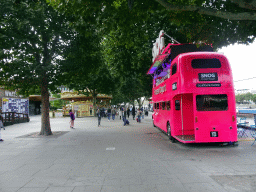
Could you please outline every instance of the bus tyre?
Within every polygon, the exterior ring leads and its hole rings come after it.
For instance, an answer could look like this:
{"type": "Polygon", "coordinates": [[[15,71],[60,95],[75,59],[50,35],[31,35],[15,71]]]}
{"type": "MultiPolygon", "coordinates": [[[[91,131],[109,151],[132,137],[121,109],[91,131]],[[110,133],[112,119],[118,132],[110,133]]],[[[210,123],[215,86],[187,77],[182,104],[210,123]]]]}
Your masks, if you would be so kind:
{"type": "Polygon", "coordinates": [[[234,142],[233,145],[235,147],[239,146],[238,142],[234,142]]]}
{"type": "Polygon", "coordinates": [[[171,135],[171,128],[169,123],[167,123],[167,134],[170,141],[171,139],[172,144],[173,142],[174,144],[175,140],[171,135]]]}
{"type": "Polygon", "coordinates": [[[156,127],[154,123],[154,119],[153,122],[153,126],[156,127]]]}

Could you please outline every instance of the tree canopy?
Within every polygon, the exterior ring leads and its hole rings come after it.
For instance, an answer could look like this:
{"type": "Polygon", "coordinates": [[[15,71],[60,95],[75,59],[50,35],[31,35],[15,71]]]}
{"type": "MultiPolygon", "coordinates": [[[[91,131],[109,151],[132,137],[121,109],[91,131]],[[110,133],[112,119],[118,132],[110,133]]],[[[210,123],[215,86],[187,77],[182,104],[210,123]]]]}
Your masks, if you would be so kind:
{"type": "MultiPolygon", "coordinates": [[[[47,113],[49,100],[45,100],[49,95],[49,91],[54,91],[58,85],[67,85],[77,90],[90,89],[96,93],[112,93],[128,101],[151,95],[151,78],[145,74],[152,63],[152,45],[161,30],[175,39],[182,43],[213,44],[214,50],[233,43],[251,43],[255,38],[256,33],[255,4],[256,0],[224,0],[220,1],[212,0],[156,0],[152,1],[138,0],[83,0],[77,1],[55,0],[9,0],[0,2],[1,10],[0,28],[1,52],[0,84],[12,89],[16,89],[20,94],[28,95],[40,89],[43,100],[43,114],[42,134],[51,134],[47,113]]],[[[166,43],[171,42],[171,38],[166,43]]]]}
{"type": "MultiPolygon", "coordinates": [[[[172,36],[180,42],[185,43],[203,43],[212,44],[215,49],[231,44],[238,43],[249,43],[253,42],[256,33],[255,0],[248,1],[246,0],[239,1],[235,0],[216,1],[216,0],[157,0],[153,1],[135,0],[86,0],[76,1],[54,0],[48,0],[54,7],[63,12],[77,16],[77,20],[83,20],[88,26],[93,25],[97,25],[98,30],[106,34],[107,34],[112,30],[121,29],[123,33],[129,34],[132,30],[131,26],[136,24],[138,28],[142,26],[138,25],[142,20],[153,26],[158,26],[158,22],[165,20],[165,25],[169,25],[169,29],[165,32],[172,36]],[[187,37],[184,39],[178,39],[181,35],[187,37]],[[153,15],[157,19],[151,20],[153,15]]],[[[123,39],[124,43],[131,39],[123,39]]],[[[155,36],[152,32],[150,35],[155,36]]],[[[160,28],[163,29],[162,25],[160,28]]]]}
{"type": "Polygon", "coordinates": [[[204,1],[206,0],[183,1],[183,3],[180,2],[182,1],[168,0],[154,0],[158,2],[169,11],[194,11],[198,13],[198,14],[212,16],[224,19],[233,20],[241,20],[239,21],[246,20],[256,20],[256,0],[232,0],[222,1],[210,0],[204,1]]]}
{"type": "Polygon", "coordinates": [[[46,135],[52,135],[49,118],[49,91],[55,91],[57,87],[61,85],[63,79],[61,69],[62,54],[66,47],[68,47],[70,39],[75,35],[73,30],[69,26],[69,21],[65,15],[56,11],[44,1],[35,0],[31,1],[27,0],[20,1],[8,0],[6,1],[1,1],[1,21],[0,25],[1,52],[0,84],[4,86],[6,89],[17,90],[19,94],[27,96],[34,93],[39,89],[41,91],[42,101],[42,115],[41,134],[46,135]]]}
{"type": "Polygon", "coordinates": [[[82,26],[85,30],[80,33],[95,33],[89,29],[94,28],[103,39],[103,53],[104,59],[111,70],[113,75],[119,79],[117,83],[117,92],[118,100],[121,96],[125,100],[141,96],[140,92],[145,95],[150,94],[151,88],[150,78],[145,75],[152,62],[152,56],[151,52],[153,43],[161,30],[183,43],[212,44],[215,50],[224,46],[235,43],[252,43],[255,37],[256,31],[255,19],[242,17],[241,15],[254,15],[253,2],[249,3],[229,0],[225,1],[206,0],[157,0],[153,1],[135,0],[86,0],[76,1],[54,0],[47,1],[58,10],[64,13],[75,17],[76,26],[82,26]]]}

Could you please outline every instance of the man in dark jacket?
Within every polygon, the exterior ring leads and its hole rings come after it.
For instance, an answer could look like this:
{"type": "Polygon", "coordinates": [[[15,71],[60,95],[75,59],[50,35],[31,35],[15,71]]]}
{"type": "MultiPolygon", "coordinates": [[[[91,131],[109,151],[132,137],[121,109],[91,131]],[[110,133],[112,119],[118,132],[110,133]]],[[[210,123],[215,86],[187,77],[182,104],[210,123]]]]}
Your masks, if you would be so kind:
{"type": "Polygon", "coordinates": [[[130,109],[128,107],[127,109],[127,117],[129,118],[130,113],[130,109]]]}
{"type": "Polygon", "coordinates": [[[133,120],[135,120],[135,107],[133,105],[132,112],[133,120]]]}

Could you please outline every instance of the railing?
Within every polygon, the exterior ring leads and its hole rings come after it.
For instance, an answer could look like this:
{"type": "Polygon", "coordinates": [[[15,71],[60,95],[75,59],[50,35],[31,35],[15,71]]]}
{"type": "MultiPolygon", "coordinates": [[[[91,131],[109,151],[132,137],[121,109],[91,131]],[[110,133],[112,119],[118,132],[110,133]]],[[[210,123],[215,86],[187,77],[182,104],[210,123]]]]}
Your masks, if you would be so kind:
{"type": "Polygon", "coordinates": [[[4,125],[5,126],[12,125],[18,123],[29,122],[29,118],[28,114],[19,113],[13,112],[2,112],[0,117],[4,125]]]}

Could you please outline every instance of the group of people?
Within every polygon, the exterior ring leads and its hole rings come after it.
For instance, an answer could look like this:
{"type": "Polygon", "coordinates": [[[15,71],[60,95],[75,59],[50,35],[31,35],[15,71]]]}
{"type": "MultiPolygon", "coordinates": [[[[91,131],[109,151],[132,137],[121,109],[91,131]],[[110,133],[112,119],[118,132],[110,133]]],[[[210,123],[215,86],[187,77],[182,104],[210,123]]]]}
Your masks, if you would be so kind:
{"type": "MultiPolygon", "coordinates": [[[[134,105],[133,107],[128,108],[124,107],[120,107],[118,111],[115,107],[110,108],[109,106],[105,114],[105,110],[104,108],[100,109],[98,108],[96,112],[96,114],[98,118],[98,126],[100,126],[101,120],[102,117],[106,117],[107,116],[109,122],[112,116],[112,120],[115,120],[115,118],[118,114],[120,118],[120,120],[122,119],[124,123],[124,126],[128,124],[128,126],[130,122],[128,121],[130,114],[133,116],[133,120],[135,120],[135,117],[137,113],[137,117],[136,119],[139,124],[144,117],[144,110],[143,108],[139,109],[135,109],[134,105]]],[[[70,128],[74,128],[74,124],[75,116],[71,109],[69,112],[69,114],[71,119],[70,122],[70,128]]],[[[145,115],[148,115],[147,109],[145,112],[145,115]]]]}

